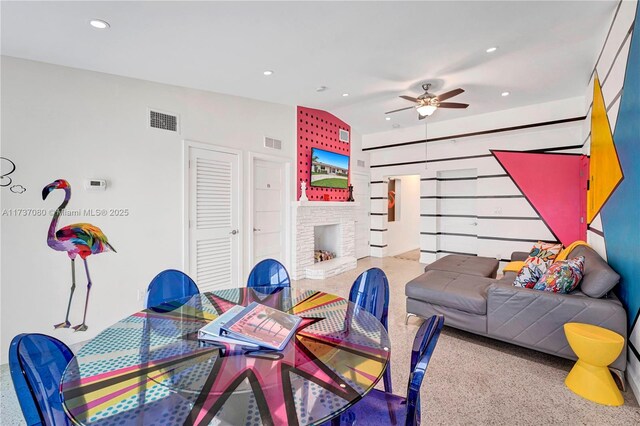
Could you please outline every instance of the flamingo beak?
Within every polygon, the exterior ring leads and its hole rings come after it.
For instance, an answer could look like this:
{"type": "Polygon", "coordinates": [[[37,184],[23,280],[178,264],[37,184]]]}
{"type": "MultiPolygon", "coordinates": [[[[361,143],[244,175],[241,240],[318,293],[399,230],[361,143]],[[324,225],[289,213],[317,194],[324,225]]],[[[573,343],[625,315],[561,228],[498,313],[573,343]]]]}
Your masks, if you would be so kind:
{"type": "Polygon", "coordinates": [[[52,183],[43,188],[42,193],[42,199],[45,200],[51,191],[53,191],[56,187],[56,185],[52,183]]]}

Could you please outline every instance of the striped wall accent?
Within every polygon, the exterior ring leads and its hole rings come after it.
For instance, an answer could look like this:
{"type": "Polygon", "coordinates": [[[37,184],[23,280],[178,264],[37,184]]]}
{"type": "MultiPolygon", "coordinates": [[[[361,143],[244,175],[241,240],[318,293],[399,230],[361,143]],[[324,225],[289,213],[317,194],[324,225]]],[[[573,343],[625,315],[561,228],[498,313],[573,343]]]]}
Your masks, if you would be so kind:
{"type": "Polygon", "coordinates": [[[637,279],[637,261],[635,256],[638,246],[638,219],[637,198],[640,182],[638,175],[637,123],[640,119],[638,80],[640,69],[640,25],[638,21],[640,14],[638,1],[620,1],[594,67],[586,94],[586,101],[589,105],[588,118],[584,125],[584,132],[587,137],[585,149],[589,150],[591,146],[591,121],[594,87],[596,75],[599,79],[607,117],[616,152],[624,177],[588,227],[587,235],[589,244],[601,254],[621,276],[620,284],[616,290],[626,309],[630,326],[628,330],[628,349],[627,380],[636,397],[640,397],[640,328],[638,321],[640,314],[640,284],[637,279]]]}
{"type": "MultiPolygon", "coordinates": [[[[591,119],[593,86],[597,70],[602,89],[602,93],[606,107],[609,122],[612,133],[615,128],[618,117],[621,95],[624,82],[626,67],[632,35],[637,2],[621,1],[618,5],[596,63],[592,71],[589,85],[586,90],[586,101],[588,105],[587,117],[583,124],[583,132],[586,138],[584,152],[589,154],[591,138],[591,119]]],[[[607,259],[606,246],[602,221],[599,213],[590,224],[587,230],[587,240],[599,253],[603,258],[607,259]]]]}
{"type": "MultiPolygon", "coordinates": [[[[402,141],[394,140],[367,149],[371,159],[371,255],[381,257],[386,256],[387,232],[387,176],[410,175],[421,175],[420,234],[421,263],[429,263],[444,255],[460,253],[499,258],[502,267],[514,251],[528,251],[537,240],[555,242],[556,238],[489,150],[514,150],[532,152],[549,152],[581,155],[583,151],[584,138],[583,127],[584,116],[567,111],[568,118],[561,117],[550,120],[496,127],[496,132],[487,130],[457,134],[450,138],[443,136],[431,139],[402,141]],[[460,175],[459,171],[470,171],[471,175],[460,175]],[[505,132],[504,128],[513,128],[505,132]]],[[[437,127],[438,123],[429,126],[437,127]]]]}

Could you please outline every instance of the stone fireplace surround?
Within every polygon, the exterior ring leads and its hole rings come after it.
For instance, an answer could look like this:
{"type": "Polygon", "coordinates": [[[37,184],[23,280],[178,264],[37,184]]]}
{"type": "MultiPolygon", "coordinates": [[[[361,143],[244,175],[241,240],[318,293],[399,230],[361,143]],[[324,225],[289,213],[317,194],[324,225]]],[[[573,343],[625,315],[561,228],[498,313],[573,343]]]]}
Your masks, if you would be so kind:
{"type": "Polygon", "coordinates": [[[317,201],[299,201],[292,204],[292,220],[294,225],[293,258],[291,274],[292,278],[296,280],[307,278],[312,279],[324,279],[356,268],[357,262],[355,255],[355,225],[356,213],[355,208],[360,204],[355,202],[317,201]],[[337,258],[326,261],[314,263],[314,252],[315,240],[314,227],[325,225],[339,225],[339,238],[335,245],[337,258]]]}

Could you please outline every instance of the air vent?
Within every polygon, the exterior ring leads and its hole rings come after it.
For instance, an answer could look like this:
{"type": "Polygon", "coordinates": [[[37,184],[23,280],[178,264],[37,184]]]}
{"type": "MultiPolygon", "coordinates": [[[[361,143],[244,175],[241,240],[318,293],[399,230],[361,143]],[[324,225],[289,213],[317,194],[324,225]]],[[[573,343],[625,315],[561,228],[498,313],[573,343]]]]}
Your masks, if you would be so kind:
{"type": "Polygon", "coordinates": [[[282,141],[280,140],[268,137],[264,137],[264,146],[268,148],[280,150],[282,149],[282,141]]]}
{"type": "Polygon", "coordinates": [[[365,161],[363,160],[357,160],[357,166],[360,167],[364,168],[365,166],[365,161]]]}
{"type": "Polygon", "coordinates": [[[176,132],[178,131],[178,119],[176,115],[172,115],[167,113],[160,112],[155,110],[150,110],[149,123],[150,127],[165,130],[176,132]]]}
{"type": "Polygon", "coordinates": [[[339,135],[339,139],[342,143],[343,142],[349,143],[349,131],[342,129],[340,129],[339,135]]]}

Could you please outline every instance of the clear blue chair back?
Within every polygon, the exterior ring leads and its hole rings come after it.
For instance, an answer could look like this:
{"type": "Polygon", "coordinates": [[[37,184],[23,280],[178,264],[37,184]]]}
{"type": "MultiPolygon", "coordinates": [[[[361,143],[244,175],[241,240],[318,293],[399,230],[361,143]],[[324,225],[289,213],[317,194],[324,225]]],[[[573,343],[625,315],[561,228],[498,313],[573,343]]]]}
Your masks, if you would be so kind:
{"type": "Polygon", "coordinates": [[[384,326],[388,331],[389,282],[385,274],[380,268],[371,268],[359,275],[352,285],[349,295],[349,301],[353,303],[358,308],[365,310],[377,318],[384,326]]]}
{"type": "Polygon", "coordinates": [[[179,270],[169,269],[159,273],[150,283],[147,290],[146,308],[156,307],[171,301],[190,297],[199,293],[199,289],[193,280],[187,275],[179,270]]]}
{"type": "Polygon", "coordinates": [[[407,392],[407,403],[406,426],[420,425],[420,388],[429,363],[432,356],[444,324],[444,315],[435,315],[425,320],[416,334],[413,345],[411,359],[411,367],[407,392]]]}
{"type": "MultiPolygon", "coordinates": [[[[389,283],[385,273],[380,268],[371,268],[359,275],[352,285],[349,295],[349,301],[353,303],[356,309],[362,309],[370,313],[380,321],[388,332],[389,283]]],[[[387,392],[392,392],[391,373],[390,365],[388,365],[383,377],[385,390],[387,392]]],[[[349,321],[350,314],[347,319],[349,321]]]]}
{"type": "Polygon", "coordinates": [[[290,287],[290,278],[286,269],[281,263],[274,259],[264,259],[254,266],[248,278],[247,287],[290,287]]]}
{"type": "Polygon", "coordinates": [[[12,340],[9,351],[9,361],[12,380],[27,425],[68,425],[72,424],[65,413],[61,401],[59,389],[61,379],[64,371],[74,355],[70,349],[62,342],[52,337],[41,334],[20,334],[12,340]]]}

